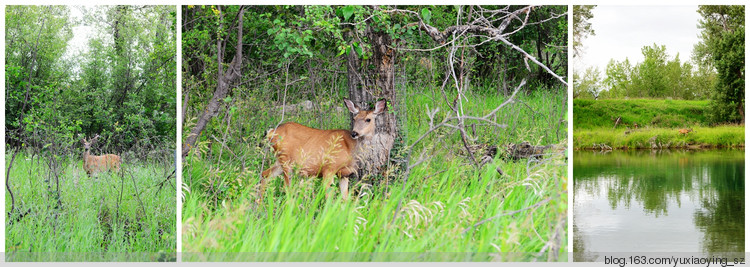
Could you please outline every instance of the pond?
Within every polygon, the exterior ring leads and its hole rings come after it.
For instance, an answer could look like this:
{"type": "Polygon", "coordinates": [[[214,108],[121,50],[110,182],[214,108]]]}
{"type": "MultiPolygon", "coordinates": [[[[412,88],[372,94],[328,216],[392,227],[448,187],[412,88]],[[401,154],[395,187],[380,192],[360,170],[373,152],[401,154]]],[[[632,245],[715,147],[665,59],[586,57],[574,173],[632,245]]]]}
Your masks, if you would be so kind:
{"type": "Polygon", "coordinates": [[[603,257],[613,253],[629,253],[637,256],[641,252],[691,253],[696,256],[723,254],[722,252],[744,252],[744,149],[726,150],[640,150],[600,152],[578,151],[574,153],[573,175],[574,179],[573,209],[574,259],[578,261],[603,261],[603,257]]]}

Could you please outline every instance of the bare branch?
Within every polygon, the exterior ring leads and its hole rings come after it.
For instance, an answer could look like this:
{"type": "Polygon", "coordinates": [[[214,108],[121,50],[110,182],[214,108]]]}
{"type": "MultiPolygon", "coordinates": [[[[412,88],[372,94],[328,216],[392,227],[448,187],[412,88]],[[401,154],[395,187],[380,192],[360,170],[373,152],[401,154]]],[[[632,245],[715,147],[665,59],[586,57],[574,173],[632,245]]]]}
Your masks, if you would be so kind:
{"type": "Polygon", "coordinates": [[[478,44],[470,45],[471,48],[492,41],[500,41],[523,55],[525,60],[529,60],[543,69],[548,73],[554,77],[564,85],[568,86],[567,81],[533,56],[512,42],[508,41],[507,37],[518,32],[527,26],[544,23],[557,18],[565,16],[566,14],[553,14],[548,18],[541,21],[530,23],[528,21],[530,14],[537,7],[533,6],[528,6],[509,13],[507,6],[505,9],[494,11],[489,11],[481,7],[477,7],[479,16],[467,24],[461,25],[458,24],[448,27],[441,31],[435,27],[424,22],[419,14],[414,11],[394,8],[390,10],[384,10],[385,13],[402,13],[417,17],[419,28],[428,34],[439,45],[435,47],[427,49],[402,49],[400,50],[419,51],[431,51],[445,47],[449,45],[455,45],[457,39],[467,37],[469,33],[477,35],[472,37],[479,37],[484,36],[488,38],[478,44]],[[506,32],[508,28],[513,21],[518,21],[522,24],[506,32]],[[500,26],[494,27],[491,23],[503,20],[500,26]],[[499,18],[493,18],[503,12],[505,15],[499,18]],[[489,18],[483,16],[485,13],[490,14],[489,18]]]}

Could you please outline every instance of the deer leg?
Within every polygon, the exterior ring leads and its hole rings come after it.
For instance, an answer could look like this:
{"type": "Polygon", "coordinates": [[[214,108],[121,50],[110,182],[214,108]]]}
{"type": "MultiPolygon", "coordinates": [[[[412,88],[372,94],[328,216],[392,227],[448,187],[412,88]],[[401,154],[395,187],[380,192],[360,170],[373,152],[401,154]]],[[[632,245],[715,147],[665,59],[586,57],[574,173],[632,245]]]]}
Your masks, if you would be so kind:
{"type": "Polygon", "coordinates": [[[333,182],[334,174],[333,172],[324,172],[323,175],[323,180],[324,192],[326,193],[326,197],[329,198],[331,197],[330,192],[328,192],[328,190],[330,186],[333,182]]]}
{"type": "Polygon", "coordinates": [[[277,163],[272,166],[266,170],[262,172],[262,177],[263,177],[260,182],[259,196],[257,200],[256,198],[256,203],[260,203],[262,201],[268,179],[275,177],[282,173],[283,171],[282,167],[277,163]]]}
{"type": "Polygon", "coordinates": [[[339,182],[339,186],[341,193],[343,199],[346,200],[348,197],[348,177],[341,177],[339,182]]]}
{"type": "Polygon", "coordinates": [[[283,170],[284,183],[287,188],[290,187],[291,181],[290,183],[290,178],[291,168],[282,168],[283,170]]]}

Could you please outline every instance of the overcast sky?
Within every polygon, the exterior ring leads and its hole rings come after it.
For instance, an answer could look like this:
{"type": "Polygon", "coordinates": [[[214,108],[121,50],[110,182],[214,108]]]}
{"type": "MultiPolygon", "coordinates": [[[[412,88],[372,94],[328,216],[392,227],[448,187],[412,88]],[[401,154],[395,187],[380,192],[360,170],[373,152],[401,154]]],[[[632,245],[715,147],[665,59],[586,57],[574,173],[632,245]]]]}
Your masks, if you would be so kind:
{"type": "MultiPolygon", "coordinates": [[[[76,26],[72,28],[73,34],[73,38],[69,41],[68,46],[66,53],[71,56],[75,56],[79,53],[87,50],[88,40],[92,38],[93,31],[93,27],[81,23],[76,26]]],[[[69,6],[70,11],[70,15],[73,20],[79,20],[83,19],[83,14],[80,6],[69,6]]]]}
{"type": "Polygon", "coordinates": [[[698,35],[700,31],[697,27],[700,17],[697,12],[697,6],[611,6],[599,5],[593,9],[593,17],[590,21],[596,35],[583,40],[584,49],[583,54],[574,64],[574,70],[582,71],[589,66],[598,66],[603,75],[610,58],[621,62],[627,57],[633,65],[644,60],[640,48],[654,44],[664,45],[671,60],[678,52],[681,62],[689,60],[694,44],[699,42],[698,35]]]}

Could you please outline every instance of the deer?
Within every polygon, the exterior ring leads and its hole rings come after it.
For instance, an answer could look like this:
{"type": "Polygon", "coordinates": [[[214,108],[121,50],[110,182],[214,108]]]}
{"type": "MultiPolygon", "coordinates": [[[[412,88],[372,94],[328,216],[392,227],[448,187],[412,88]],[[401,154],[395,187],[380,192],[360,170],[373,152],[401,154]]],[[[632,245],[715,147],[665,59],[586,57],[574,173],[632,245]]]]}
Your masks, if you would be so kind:
{"type": "Polygon", "coordinates": [[[94,137],[88,140],[86,138],[79,134],[79,137],[82,138],[82,142],[84,146],[83,161],[83,165],[84,169],[89,177],[96,174],[100,172],[109,171],[114,171],[116,172],[120,170],[121,160],[120,156],[113,154],[107,154],[99,156],[94,156],[90,154],[91,145],[97,141],[100,137],[98,134],[94,137]]]}
{"type": "Polygon", "coordinates": [[[257,203],[262,201],[267,181],[271,178],[283,174],[285,187],[290,186],[290,174],[293,168],[297,167],[299,175],[306,177],[315,177],[323,179],[322,183],[326,193],[336,175],[339,179],[339,187],[342,198],[346,201],[348,194],[348,177],[357,171],[358,150],[365,149],[362,144],[362,140],[369,140],[375,132],[375,119],[386,110],[386,100],[377,101],[373,110],[362,110],[349,100],[344,98],[345,105],[352,115],[353,120],[352,129],[323,130],[312,128],[293,122],[287,122],[267,131],[266,138],[271,144],[275,152],[276,160],[275,164],[263,171],[257,203]]]}
{"type": "Polygon", "coordinates": [[[681,129],[678,130],[679,134],[686,135],[691,132],[692,132],[692,129],[691,128],[683,129],[685,128],[681,129]]]}

